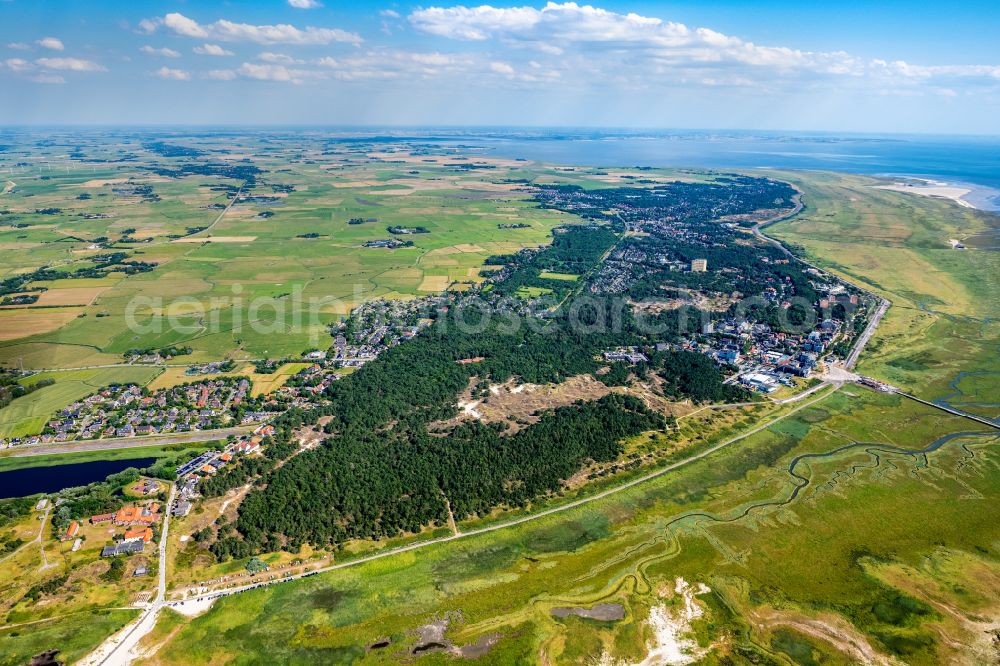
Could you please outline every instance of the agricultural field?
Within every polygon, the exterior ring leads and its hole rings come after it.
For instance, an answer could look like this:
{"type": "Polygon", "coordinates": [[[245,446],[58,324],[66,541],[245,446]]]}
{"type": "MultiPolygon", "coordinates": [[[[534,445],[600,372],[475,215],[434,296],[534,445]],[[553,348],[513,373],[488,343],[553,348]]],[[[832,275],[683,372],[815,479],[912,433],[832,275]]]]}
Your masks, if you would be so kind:
{"type": "MultiPolygon", "coordinates": [[[[721,432],[740,432],[777,416],[780,422],[708,457],[619,493],[512,528],[427,547],[313,577],[224,598],[193,620],[168,613],[148,645],[169,632],[171,639],[143,663],[210,663],[227,654],[261,655],[264,645],[281,660],[391,663],[404,659],[437,664],[455,654],[482,655],[490,662],[639,663],[652,655],[686,651],[715,664],[726,660],[792,663],[980,663],[991,658],[1000,578],[997,524],[988,510],[1000,493],[999,437],[982,426],[897,397],[846,386],[802,408],[758,408],[739,417],[699,410],[678,419],[686,452],[718,442],[721,432]]],[[[803,249],[812,260],[886,295],[894,303],[862,361],[862,371],[906,386],[923,397],[995,413],[996,324],[991,321],[998,291],[988,275],[994,255],[932,247],[934,225],[945,225],[942,235],[983,233],[983,219],[951,205],[878,191],[868,199],[870,180],[846,176],[794,174],[808,204],[801,217],[776,225],[767,232],[803,249]],[[895,206],[916,210],[919,224],[908,230],[905,215],[886,252],[863,240],[864,230],[845,221],[844,247],[837,247],[829,231],[809,237],[808,222],[829,210],[846,220],[861,218],[863,205],[878,216],[895,206]],[[917,280],[905,291],[896,272],[910,269],[910,257],[926,257],[944,282],[964,288],[950,302],[934,280],[917,280]],[[898,358],[914,352],[914,344],[933,348],[933,362],[901,369],[898,358]],[[947,307],[949,316],[919,306],[935,299],[947,307]],[[969,346],[954,345],[971,327],[969,346]],[[928,328],[913,328],[926,316],[928,328]]],[[[638,439],[627,447],[633,454],[664,446],[638,439]]],[[[498,517],[457,526],[461,532],[504,521],[498,517]]],[[[574,497],[617,485],[609,479],[574,497]]],[[[371,552],[370,548],[348,547],[349,557],[371,552]]]]}
{"type": "MultiPolygon", "coordinates": [[[[499,507],[464,521],[433,523],[381,542],[359,537],[323,551],[307,546],[260,555],[275,572],[301,572],[335,563],[347,567],[160,614],[157,628],[144,639],[144,664],[283,663],[443,663],[459,656],[495,663],[649,664],[666,655],[694,656],[709,663],[977,663],[990,659],[1000,601],[1000,529],[990,508],[1000,499],[1000,439],[985,426],[903,398],[850,385],[821,390],[806,401],[714,409],[638,392],[647,405],[674,420],[669,430],[629,437],[618,460],[589,464],[560,491],[517,508],[499,507]]],[[[177,137],[172,143],[216,158],[232,170],[252,165],[262,170],[234,193],[236,179],[183,171],[190,157],[166,157],[144,142],[124,143],[130,159],[98,140],[89,148],[113,162],[18,178],[9,206],[24,226],[2,231],[13,260],[0,279],[42,267],[93,267],[100,237],[153,270],[46,281],[45,303],[0,309],[25,335],[0,341],[0,362],[35,369],[120,363],[126,350],[183,345],[193,349],[181,362],[236,361],[232,374],[251,378],[255,397],[279,387],[306,364],[286,363],[270,376],[254,372],[253,358],[298,358],[305,349],[329,346],[331,325],[371,298],[408,299],[478,285],[490,257],[552,242],[552,229],[580,218],[533,204],[519,188],[525,180],[603,188],[631,183],[630,172],[563,168],[412,144],[407,149],[307,140],[298,145],[246,135],[219,144],[207,137],[177,137]]],[[[939,201],[874,188],[876,180],[837,174],[777,173],[803,191],[804,211],[765,230],[820,266],[893,301],[858,369],[929,399],[990,418],[1000,414],[998,254],[976,247],[995,219],[939,201]],[[957,252],[948,239],[962,239],[972,249],[957,252]]],[[[199,502],[191,514],[172,523],[167,546],[168,596],[178,601],[207,586],[245,580],[246,558],[216,560],[196,535],[233,525],[252,482],[199,502]]],[[[184,368],[136,365],[34,374],[57,381],[0,410],[0,436],[29,432],[60,407],[109,382],[133,382],[156,389],[191,381],[184,368]]],[[[82,589],[73,578],[62,592],[69,616],[43,606],[44,634],[72,660],[129,619],[110,610],[127,604],[142,585],[134,580],[82,589]],[[73,635],[77,614],[108,612],[86,632],[73,635]]],[[[568,381],[497,396],[482,407],[484,422],[528,424],[547,406],[617,392],[588,374],[568,381]]],[[[45,552],[65,571],[81,571],[90,552],[70,553],[47,532],[42,543],[0,564],[33,574],[9,590],[45,579],[45,552]]],[[[30,604],[12,605],[0,634],[0,653],[24,662],[44,642],[15,633],[30,604]]],[[[585,271],[539,273],[552,288],[523,284],[515,294],[527,300],[582,284],[585,271]]],[[[656,169],[642,172],[646,181],[705,180],[706,174],[656,169]]],[[[34,514],[7,528],[27,537],[39,526],[34,514]]],[[[198,450],[191,446],[158,450],[159,457],[198,450]]]]}
{"type": "Polygon", "coordinates": [[[0,162],[18,162],[0,219],[0,247],[6,250],[1,278],[45,267],[65,272],[87,267],[110,250],[129,253],[128,260],[155,263],[155,269],[130,275],[112,271],[95,278],[58,280],[24,286],[46,286],[35,304],[0,309],[0,362],[32,368],[73,367],[94,361],[75,356],[120,357],[129,348],[153,348],[182,343],[193,347],[189,362],[293,355],[327,337],[326,327],[360,302],[374,298],[408,298],[478,283],[485,258],[547,243],[553,227],[568,221],[566,214],[536,208],[515,182],[529,172],[521,163],[460,155],[447,149],[380,152],[371,146],[317,140],[272,143],[251,134],[222,142],[202,137],[178,137],[176,144],[229,166],[219,174],[184,171],[191,156],[164,156],[147,140],[94,135],[77,149],[103,164],[74,161],[58,141],[5,152],[0,162]],[[421,228],[426,232],[402,236],[413,245],[394,248],[364,247],[369,242],[394,238],[388,227],[421,228]],[[250,155],[258,172],[252,186],[242,182],[250,155]]]}
{"type": "MultiPolygon", "coordinates": [[[[0,365],[28,370],[89,368],[122,363],[127,350],[190,346],[192,353],[174,360],[181,363],[297,357],[304,349],[330,345],[329,327],[361,303],[376,298],[405,299],[465,289],[481,282],[486,258],[550,243],[552,228],[576,219],[559,211],[539,209],[520,188],[524,178],[552,179],[557,172],[544,166],[464,155],[455,150],[417,146],[406,151],[316,139],[273,143],[250,133],[238,140],[179,136],[172,143],[190,152],[172,155],[151,138],[98,133],[72,138],[72,151],[57,138],[35,141],[28,134],[20,148],[3,152],[0,161],[14,185],[5,193],[0,218],[1,280],[9,280],[44,269],[54,273],[11,292],[12,297],[35,293],[35,303],[0,306],[0,365]],[[401,247],[366,247],[368,243],[404,238],[401,247]],[[393,235],[388,227],[424,230],[417,234],[393,235]],[[126,263],[99,268],[115,252],[126,263]],[[192,158],[217,166],[192,169],[192,158]],[[132,271],[130,262],[153,266],[132,271]]],[[[47,416],[81,396],[84,383],[65,373],[53,376],[58,383],[25,403],[0,410],[0,438],[37,434],[47,416]]],[[[156,390],[189,380],[182,368],[168,368],[157,376],[130,369],[101,373],[102,381],[135,381],[156,390]]],[[[282,386],[291,366],[272,376],[255,376],[248,365],[239,370],[253,379],[255,396],[282,386]]]]}

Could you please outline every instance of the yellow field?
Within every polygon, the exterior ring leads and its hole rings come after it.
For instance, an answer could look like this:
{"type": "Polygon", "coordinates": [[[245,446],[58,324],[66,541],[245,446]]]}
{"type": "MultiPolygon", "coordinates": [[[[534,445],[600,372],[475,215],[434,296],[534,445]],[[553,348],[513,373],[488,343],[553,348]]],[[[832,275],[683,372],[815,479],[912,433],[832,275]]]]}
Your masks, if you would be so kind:
{"type": "Polygon", "coordinates": [[[448,276],[442,276],[425,276],[418,289],[425,292],[439,292],[447,289],[451,281],[448,276]]]}
{"type": "Polygon", "coordinates": [[[240,373],[248,377],[252,383],[251,395],[254,397],[274,391],[284,385],[290,377],[311,365],[310,363],[296,363],[283,364],[274,374],[259,374],[254,371],[254,367],[251,365],[246,366],[240,370],[240,373]]]}
{"type": "Polygon", "coordinates": [[[205,242],[224,243],[236,243],[251,242],[256,240],[257,236],[199,236],[177,239],[172,242],[177,243],[201,243],[205,242]]]}
{"type": "Polygon", "coordinates": [[[89,305],[102,293],[107,290],[110,286],[97,286],[93,287],[73,288],[64,288],[50,289],[40,294],[36,305],[43,306],[67,306],[78,305],[82,306],[89,305]]]}
{"type": "Polygon", "coordinates": [[[53,309],[28,311],[21,309],[0,311],[0,341],[10,340],[53,331],[73,320],[83,311],[79,308],[53,309]]]}

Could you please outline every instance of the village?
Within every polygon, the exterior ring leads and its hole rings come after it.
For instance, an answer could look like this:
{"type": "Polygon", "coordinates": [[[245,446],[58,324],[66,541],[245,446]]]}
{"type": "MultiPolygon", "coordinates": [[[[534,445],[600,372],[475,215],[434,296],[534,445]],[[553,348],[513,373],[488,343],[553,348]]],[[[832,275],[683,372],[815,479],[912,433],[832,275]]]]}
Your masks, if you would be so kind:
{"type": "MultiPolygon", "coordinates": [[[[245,378],[221,377],[217,379],[162,389],[151,393],[134,384],[110,386],[64,408],[52,419],[48,421],[40,435],[0,442],[0,447],[22,444],[27,445],[83,439],[105,439],[217,429],[235,422],[237,409],[247,401],[251,383],[245,378]]],[[[261,415],[250,411],[249,421],[245,413],[239,420],[249,422],[261,415]]]]}

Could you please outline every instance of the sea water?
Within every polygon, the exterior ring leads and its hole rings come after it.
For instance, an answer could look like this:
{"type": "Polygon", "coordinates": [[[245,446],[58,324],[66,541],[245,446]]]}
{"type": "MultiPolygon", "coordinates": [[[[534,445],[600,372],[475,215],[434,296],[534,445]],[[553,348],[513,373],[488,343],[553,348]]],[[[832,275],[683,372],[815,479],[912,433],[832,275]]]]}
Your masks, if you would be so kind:
{"type": "Polygon", "coordinates": [[[569,130],[547,129],[499,130],[462,130],[450,136],[448,131],[438,130],[435,134],[438,139],[482,148],[486,154],[571,165],[609,167],[692,167],[718,169],[808,169],[840,171],[878,176],[926,178],[972,189],[964,198],[979,209],[1000,211],[1000,137],[821,134],[755,132],[569,130]]]}

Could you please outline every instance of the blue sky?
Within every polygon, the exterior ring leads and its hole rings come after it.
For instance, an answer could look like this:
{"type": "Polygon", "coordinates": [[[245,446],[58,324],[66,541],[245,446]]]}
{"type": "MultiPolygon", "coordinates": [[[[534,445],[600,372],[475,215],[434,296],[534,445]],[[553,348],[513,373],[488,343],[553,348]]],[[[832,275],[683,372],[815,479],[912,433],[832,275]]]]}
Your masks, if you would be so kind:
{"type": "Polygon", "coordinates": [[[537,125],[1000,134],[1000,15],[994,2],[937,3],[695,0],[575,3],[359,3],[340,0],[270,0],[266,2],[147,2],[63,0],[0,0],[0,124],[256,124],[537,125]]]}

